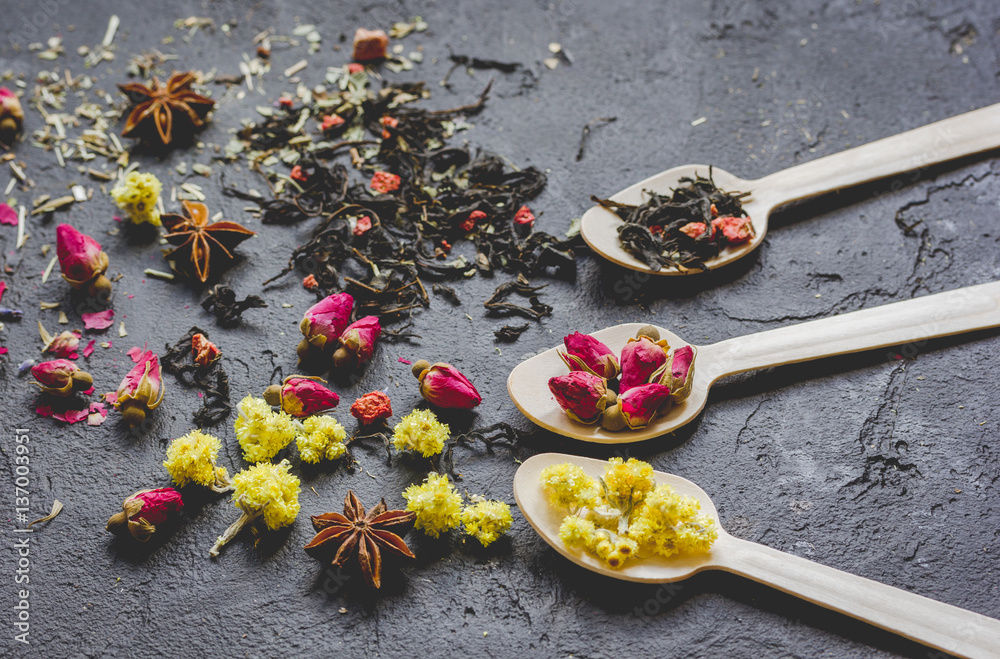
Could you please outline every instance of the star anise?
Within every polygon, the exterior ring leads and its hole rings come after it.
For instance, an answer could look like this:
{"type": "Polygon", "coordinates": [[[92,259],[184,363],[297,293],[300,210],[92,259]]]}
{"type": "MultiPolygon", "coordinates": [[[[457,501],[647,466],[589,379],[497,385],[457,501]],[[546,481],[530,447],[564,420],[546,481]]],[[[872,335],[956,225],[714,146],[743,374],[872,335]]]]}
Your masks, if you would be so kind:
{"type": "Polygon", "coordinates": [[[155,76],[149,86],[138,83],[119,85],[119,89],[135,104],[126,122],[122,135],[126,137],[158,137],[165,147],[172,141],[175,128],[182,134],[193,134],[194,129],[203,127],[205,118],[215,105],[214,101],[190,90],[195,77],[192,72],[173,74],[164,87],[155,76]]]}
{"type": "Polygon", "coordinates": [[[354,493],[350,489],[345,498],[343,515],[332,512],[310,517],[318,534],[304,547],[311,554],[321,554],[325,549],[338,547],[332,561],[332,566],[341,567],[356,554],[365,581],[374,588],[380,588],[381,562],[381,552],[386,551],[393,555],[415,558],[401,537],[411,529],[415,518],[415,513],[403,510],[388,510],[384,499],[367,513],[354,493]]]}
{"type": "Polygon", "coordinates": [[[180,262],[177,266],[179,270],[193,274],[203,283],[207,281],[210,273],[210,265],[213,259],[230,261],[234,259],[232,251],[237,245],[256,233],[235,222],[223,221],[210,223],[207,206],[199,202],[184,201],[182,204],[186,215],[166,214],[161,215],[161,222],[168,232],[165,237],[168,242],[177,247],[165,256],[178,262],[187,260],[191,262],[192,272],[180,262]]]}

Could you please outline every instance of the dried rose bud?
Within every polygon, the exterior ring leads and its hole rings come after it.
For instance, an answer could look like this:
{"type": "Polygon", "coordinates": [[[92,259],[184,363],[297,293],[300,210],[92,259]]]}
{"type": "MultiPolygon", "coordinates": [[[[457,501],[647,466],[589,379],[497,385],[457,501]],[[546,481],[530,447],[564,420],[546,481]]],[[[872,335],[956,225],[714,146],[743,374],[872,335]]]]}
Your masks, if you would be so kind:
{"type": "Polygon", "coordinates": [[[128,531],[139,542],[147,542],[156,530],[156,526],[167,521],[169,513],[178,512],[183,508],[183,502],[180,494],[173,487],[140,491],[125,499],[122,506],[123,510],[110,518],[106,527],[108,531],[118,534],[128,531]]]}
{"type": "Polygon", "coordinates": [[[142,423],[147,413],[160,405],[164,395],[164,387],[157,355],[151,351],[146,351],[121,382],[117,391],[117,399],[114,403],[115,407],[120,411],[127,422],[132,426],[142,423]]]}
{"type": "Polygon", "coordinates": [[[305,338],[298,347],[299,358],[303,360],[308,357],[310,345],[322,350],[329,344],[334,346],[344,330],[350,323],[350,319],[353,309],[353,297],[347,293],[339,293],[328,296],[308,309],[300,323],[300,330],[305,338]]]}
{"type": "Polygon", "coordinates": [[[101,293],[109,294],[111,290],[111,283],[104,274],[110,262],[98,242],[67,224],[60,224],[57,228],[57,254],[63,278],[75,289],[81,290],[86,289],[90,295],[95,296],[101,293]]]}
{"type": "Polygon", "coordinates": [[[353,44],[353,53],[352,58],[358,62],[364,62],[385,59],[387,55],[387,51],[389,40],[388,36],[383,30],[369,30],[362,28],[358,28],[355,33],[353,44]]]}
{"type": "Polygon", "coordinates": [[[670,387],[671,391],[670,399],[675,403],[679,403],[690,395],[694,374],[694,361],[696,354],[696,350],[693,346],[687,345],[673,351],[669,359],[653,379],[660,384],[670,387]]]}
{"type": "Polygon", "coordinates": [[[391,402],[389,396],[380,391],[373,391],[358,398],[352,405],[350,409],[351,414],[363,425],[369,425],[379,421],[387,419],[392,416],[391,402]]]}
{"type": "Polygon", "coordinates": [[[335,367],[339,368],[348,367],[356,367],[368,362],[371,358],[381,334],[381,326],[377,316],[367,316],[358,320],[347,327],[339,338],[340,346],[333,354],[333,362],[335,367]]]}
{"type": "Polygon", "coordinates": [[[471,381],[456,368],[448,363],[439,362],[432,365],[426,360],[419,360],[412,365],[411,370],[413,374],[420,382],[420,392],[424,399],[440,408],[453,409],[470,409],[479,405],[483,399],[471,381]]]}
{"type": "Polygon", "coordinates": [[[5,87],[0,87],[0,140],[7,143],[11,143],[14,136],[21,130],[23,123],[24,115],[22,107],[18,97],[9,89],[5,87]]]}
{"type": "Polygon", "coordinates": [[[285,378],[281,385],[271,385],[264,392],[263,397],[268,404],[274,406],[280,406],[282,411],[292,416],[300,418],[311,416],[336,407],[340,400],[339,395],[324,386],[325,381],[314,377],[294,375],[285,378]]]}
{"type": "Polygon", "coordinates": [[[202,333],[197,333],[192,336],[192,352],[196,363],[202,366],[207,366],[220,358],[221,352],[213,342],[209,341],[202,333]]]}
{"type": "Polygon", "coordinates": [[[648,383],[652,375],[666,363],[669,346],[665,340],[655,340],[646,335],[641,335],[636,338],[630,338],[621,353],[621,367],[620,394],[636,386],[648,383]]]}
{"type": "Polygon", "coordinates": [[[573,371],[569,374],[549,378],[548,386],[560,407],[564,410],[569,417],[581,423],[592,424],[598,422],[608,404],[608,392],[606,379],[585,371],[573,371]]]}
{"type": "Polygon", "coordinates": [[[66,330],[62,332],[53,339],[46,348],[45,351],[53,354],[59,358],[64,358],[75,359],[79,356],[77,350],[80,340],[80,334],[66,330]]]}
{"type": "Polygon", "coordinates": [[[565,352],[557,353],[572,371],[585,371],[606,379],[614,379],[620,371],[618,360],[610,349],[600,341],[589,335],[578,332],[574,332],[564,338],[565,352]]]}
{"type": "Polygon", "coordinates": [[[691,238],[697,238],[705,234],[709,225],[703,222],[691,222],[679,228],[679,230],[691,238]]]}
{"type": "Polygon", "coordinates": [[[618,401],[621,413],[629,428],[634,429],[645,427],[655,416],[664,404],[668,402],[671,391],[669,387],[655,383],[638,385],[620,394],[618,401]]]}
{"type": "Polygon", "coordinates": [[[731,244],[738,244],[747,241],[755,235],[752,220],[748,217],[725,216],[712,220],[712,228],[717,231],[721,230],[727,241],[731,244]]]}
{"type": "Polygon", "coordinates": [[[31,368],[31,372],[37,381],[36,384],[46,393],[62,397],[70,396],[76,391],[84,391],[93,386],[93,377],[82,370],[74,363],[65,359],[57,359],[40,363],[31,368]]]}

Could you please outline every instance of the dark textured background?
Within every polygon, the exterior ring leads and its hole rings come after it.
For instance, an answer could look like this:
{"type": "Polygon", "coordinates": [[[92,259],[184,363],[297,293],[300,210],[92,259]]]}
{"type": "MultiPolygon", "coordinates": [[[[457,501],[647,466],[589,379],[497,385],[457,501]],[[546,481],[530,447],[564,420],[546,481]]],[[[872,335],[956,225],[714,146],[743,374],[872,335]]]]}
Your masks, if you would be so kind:
{"type": "MultiPolygon", "coordinates": [[[[166,398],[146,436],[132,436],[114,412],[100,429],[35,417],[33,386],[15,374],[20,361],[38,356],[37,318],[54,330],[57,311],[38,312],[38,300],[71,301],[57,274],[42,286],[40,244],[54,243],[56,223],[68,220],[101,240],[120,279],[113,304],[130,335],[83,361],[102,391],[114,389],[131,362],[123,351],[136,344],[161,350],[197,323],[221,346],[236,400],[295,370],[296,324],[313,299],[294,276],[262,288],[311,229],[262,226],[222,193],[218,164],[211,179],[191,178],[206,188],[209,207],[258,230],[259,238],[240,246],[245,259],[222,278],[241,294],[260,293],[271,307],[248,313],[241,328],[223,331],[198,307],[202,292],[144,277],[143,267],[165,268],[157,246],[108,235],[114,203],[102,195],[46,220],[31,219],[27,247],[14,253],[14,229],[0,226],[3,259],[16,268],[4,304],[27,312],[0,334],[11,353],[0,359],[4,465],[13,463],[13,426],[31,429],[33,513],[43,514],[54,497],[67,504],[62,516],[32,535],[30,654],[49,657],[182,655],[285,656],[337,651],[352,656],[440,655],[842,657],[939,656],[925,648],[729,574],[704,574],[672,587],[633,585],[596,576],[562,559],[536,536],[517,511],[509,537],[483,552],[454,538],[436,542],[411,534],[418,561],[389,576],[377,597],[364,592],[359,578],[332,579],[300,548],[312,535],[307,515],[338,508],[349,487],[369,506],[380,496],[399,506],[403,487],[422,478],[419,463],[357,448],[361,472],[338,465],[303,471],[302,515],[290,530],[268,535],[258,548],[242,536],[212,562],[206,554],[215,537],[238,515],[229,500],[189,495],[183,520],[138,550],[104,532],[105,521],[135,489],[169,484],[161,463],[167,441],[188,431],[200,398],[168,377],[166,398]]],[[[560,233],[588,207],[591,193],[608,194],[673,165],[705,161],[749,179],[997,101],[1000,9],[988,0],[777,2],[638,2],[404,3],[126,3],[7,3],[0,67],[31,77],[41,68],[85,72],[76,47],[99,43],[111,12],[122,16],[115,61],[92,69],[106,90],[123,79],[128,56],[154,46],[180,55],[174,66],[232,73],[260,30],[289,34],[297,22],[317,24],[325,40],[301,77],[311,85],[348,56],[333,50],[339,35],[422,14],[431,30],[405,39],[406,51],[424,45],[425,63],[393,79],[428,79],[438,109],[470,101],[493,74],[455,72],[453,92],[438,87],[450,45],[456,53],[523,62],[529,73],[499,74],[487,109],[462,138],[550,172],[547,190],[534,204],[541,229],[560,233]],[[191,15],[238,21],[231,34],[199,32],[186,45],[172,22],[191,15]],[[67,54],[54,63],[40,61],[24,45],[64,34],[67,54]],[[618,116],[618,122],[595,130],[582,161],[574,161],[581,127],[597,116],[618,116]],[[552,71],[541,65],[550,41],[559,42],[573,59],[552,71]]],[[[553,450],[603,457],[628,454],[698,482],[715,498],[724,528],[750,540],[987,615],[1000,617],[1000,502],[996,404],[997,332],[776,369],[725,382],[713,390],[706,413],[683,431],[616,452],[538,432],[523,440],[516,457],[553,450]]],[[[467,373],[485,398],[474,419],[454,420],[455,430],[503,421],[531,430],[506,396],[505,378],[516,363],[570,333],[648,318],[699,344],[999,278],[998,165],[987,156],[808,203],[776,216],[760,251],[734,267],[705,277],[641,282],[584,252],[575,283],[551,281],[544,297],[556,310],[513,345],[495,345],[491,333],[506,321],[485,317],[482,303],[504,276],[459,282],[460,308],[438,298],[415,318],[415,343],[383,346],[357,386],[338,389],[347,398],[387,387],[399,417],[419,401],[414,381],[396,357],[450,360],[467,373]],[[921,224],[907,237],[892,220],[897,213],[921,224]]],[[[306,53],[276,43],[265,92],[240,102],[213,85],[221,104],[202,138],[208,147],[141,163],[171,185],[177,161],[211,163],[212,150],[253,108],[295,88],[280,73],[306,53]]],[[[456,451],[462,489],[512,502],[512,452],[456,451]]],[[[97,185],[24,142],[16,148],[38,187],[14,194],[24,204],[42,193],[63,194],[69,182],[97,185]]],[[[25,652],[13,639],[13,519],[3,524],[0,654],[25,652]]],[[[243,467],[231,423],[216,428],[226,447],[222,462],[234,472],[243,467]]],[[[227,182],[263,188],[260,179],[227,166],[227,182]]],[[[13,489],[5,484],[0,501],[12,518],[13,489]]],[[[28,108],[28,130],[39,127],[40,115],[28,108]]]]}

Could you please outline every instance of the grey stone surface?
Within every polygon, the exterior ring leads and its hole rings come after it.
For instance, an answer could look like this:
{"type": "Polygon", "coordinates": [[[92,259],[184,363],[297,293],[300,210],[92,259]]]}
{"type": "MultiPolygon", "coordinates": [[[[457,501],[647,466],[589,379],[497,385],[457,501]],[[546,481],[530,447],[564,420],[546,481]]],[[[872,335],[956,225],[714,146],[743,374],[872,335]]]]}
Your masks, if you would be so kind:
{"type": "MultiPolygon", "coordinates": [[[[168,377],[168,395],[147,435],[135,437],[114,413],[103,427],[67,426],[34,416],[34,388],[15,373],[21,360],[38,357],[37,319],[54,329],[57,311],[38,311],[39,299],[71,304],[67,286],[55,275],[43,286],[41,244],[54,243],[56,223],[68,221],[100,238],[111,258],[116,311],[130,333],[84,361],[101,391],[114,389],[131,363],[123,351],[136,344],[160,350],[198,324],[220,345],[237,399],[295,371],[296,324],[312,299],[293,276],[263,288],[311,228],[264,226],[242,213],[243,202],[222,196],[219,165],[210,179],[192,178],[207,189],[209,205],[261,232],[222,281],[270,302],[233,331],[220,328],[198,307],[203,293],[143,276],[144,267],[165,267],[157,246],[108,235],[114,205],[105,195],[44,220],[31,219],[28,246],[15,253],[12,227],[0,227],[3,261],[15,269],[3,304],[26,310],[0,334],[11,353],[0,359],[3,549],[0,553],[0,653],[9,656],[405,656],[935,657],[926,648],[740,578],[713,572],[670,587],[642,586],[601,578],[565,561],[539,539],[517,511],[509,537],[484,552],[453,538],[435,542],[411,533],[417,561],[387,575],[382,592],[372,596],[355,577],[331,577],[300,548],[312,535],[307,515],[339,508],[349,487],[370,507],[380,495],[401,506],[401,489],[422,477],[420,464],[359,449],[360,470],[303,470],[302,515],[290,530],[266,535],[258,547],[242,536],[213,561],[206,556],[213,539],[238,515],[229,500],[189,494],[181,521],[138,550],[104,532],[105,521],[136,489],[169,484],[161,463],[167,441],[188,431],[200,398],[168,377]],[[31,431],[32,511],[41,515],[54,497],[67,504],[62,516],[31,535],[30,647],[13,642],[14,601],[13,436],[15,426],[31,431]]],[[[475,118],[469,142],[550,171],[549,186],[535,205],[541,228],[559,234],[589,206],[589,194],[608,194],[675,164],[708,162],[749,179],[997,101],[999,9],[988,0],[777,2],[538,2],[234,3],[21,3],[5,1],[0,67],[31,77],[42,68],[84,72],[76,47],[100,42],[110,13],[122,16],[115,61],[93,69],[106,91],[124,79],[128,56],[153,47],[178,54],[175,66],[234,73],[255,34],[269,27],[287,35],[297,21],[317,24],[325,39],[302,76],[311,85],[348,56],[333,50],[339,35],[422,14],[432,29],[403,43],[425,48],[425,63],[388,79],[441,79],[449,51],[523,63],[528,73],[500,74],[486,112],[475,118]],[[186,44],[172,22],[191,15],[236,22],[229,36],[199,32],[186,44]],[[25,48],[58,33],[68,53],[50,64],[25,48]],[[581,126],[609,114],[619,121],[593,131],[582,161],[575,160],[581,126]],[[552,71],[541,64],[554,40],[573,58],[552,71]]],[[[616,451],[535,431],[522,441],[516,458],[551,450],[594,456],[631,455],[700,483],[717,502],[723,526],[741,537],[993,617],[1000,617],[1000,520],[996,332],[782,368],[730,380],[713,390],[707,411],[678,433],[616,451]]],[[[1000,278],[997,162],[987,155],[810,202],[777,215],[762,249],[733,268],[697,278],[647,281],[582,252],[575,282],[550,281],[545,294],[556,310],[511,345],[494,344],[492,334],[505,321],[485,316],[481,304],[504,276],[459,282],[460,308],[438,298],[416,318],[414,344],[383,345],[358,385],[337,387],[344,398],[388,387],[398,417],[420,401],[402,357],[452,360],[476,383],[485,400],[473,418],[452,419],[456,430],[503,421],[531,430],[506,396],[505,378],[515,364],[574,330],[589,331],[621,322],[648,319],[702,343],[1000,278]],[[920,225],[908,237],[893,222],[895,214],[920,225]]],[[[279,72],[305,56],[305,48],[276,45],[264,96],[225,97],[202,140],[224,145],[228,131],[290,86],[279,72]]],[[[462,489],[512,502],[513,454],[457,450],[462,489]]],[[[63,192],[69,182],[97,185],[24,142],[16,150],[37,186],[17,199],[63,192]]],[[[492,74],[458,72],[451,92],[432,84],[436,108],[471,100],[492,74]]],[[[211,162],[212,148],[138,161],[172,184],[176,162],[211,162]]],[[[230,422],[218,428],[231,472],[243,467],[230,422]]],[[[246,169],[226,168],[227,183],[263,187],[246,169]]],[[[29,109],[28,130],[40,127],[40,115],[29,109]]]]}

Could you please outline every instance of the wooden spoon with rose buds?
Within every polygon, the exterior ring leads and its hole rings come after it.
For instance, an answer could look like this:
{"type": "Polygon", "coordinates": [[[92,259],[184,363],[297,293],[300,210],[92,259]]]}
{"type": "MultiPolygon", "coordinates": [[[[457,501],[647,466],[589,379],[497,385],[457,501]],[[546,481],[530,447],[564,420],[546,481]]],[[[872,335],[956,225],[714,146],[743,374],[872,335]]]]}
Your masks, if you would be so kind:
{"type": "MultiPolygon", "coordinates": [[[[707,270],[721,267],[747,255],[759,246],[767,232],[769,216],[774,209],[787,203],[854,186],[1000,147],[1000,104],[995,104],[842,152],[800,164],[755,180],[742,179],[718,168],[711,169],[715,183],[722,191],[751,193],[743,202],[744,209],[753,222],[756,235],[747,242],[726,248],[716,257],[705,261],[707,270]]],[[[697,273],[702,271],[662,267],[656,272],[622,248],[617,229],[624,223],[615,213],[596,205],[582,216],[581,235],[593,251],[616,264],[633,270],[666,276],[697,273]]],[[[704,165],[682,165],[654,175],[611,196],[612,201],[639,206],[647,200],[644,190],[666,195],[685,177],[708,176],[709,167],[704,165]]]]}
{"type": "MultiPolygon", "coordinates": [[[[514,368],[508,378],[508,393],[521,412],[537,425],[562,435],[586,441],[611,444],[637,442],[666,434],[693,420],[705,406],[710,388],[720,378],[744,372],[884,347],[1000,326],[1000,285],[998,281],[930,295],[730,339],[696,349],[692,390],[688,397],[644,428],[614,432],[602,428],[600,424],[588,425],[570,419],[559,406],[548,388],[548,378],[568,373],[567,368],[554,348],[526,360],[514,368]]],[[[617,354],[644,324],[631,322],[591,333],[617,354]]],[[[658,327],[659,334],[673,350],[688,344],[669,330],[658,327]]]]}
{"type": "MultiPolygon", "coordinates": [[[[513,486],[515,499],[523,515],[538,534],[559,553],[584,568],[613,578],[642,583],[662,583],[679,581],[705,570],[719,570],[736,574],[767,585],[820,606],[842,613],[912,640],[957,656],[979,659],[997,657],[997,643],[1000,638],[1000,621],[966,610],[732,536],[719,526],[717,538],[708,553],[629,560],[621,569],[614,569],[589,553],[569,548],[559,539],[559,528],[565,513],[550,504],[539,483],[540,472],[547,466],[569,462],[578,465],[592,478],[603,476],[607,467],[607,461],[546,452],[529,458],[516,471],[513,486]]],[[[656,484],[670,484],[677,493],[698,499],[702,512],[718,520],[718,513],[709,495],[693,482],[671,474],[655,472],[656,484]]]]}

